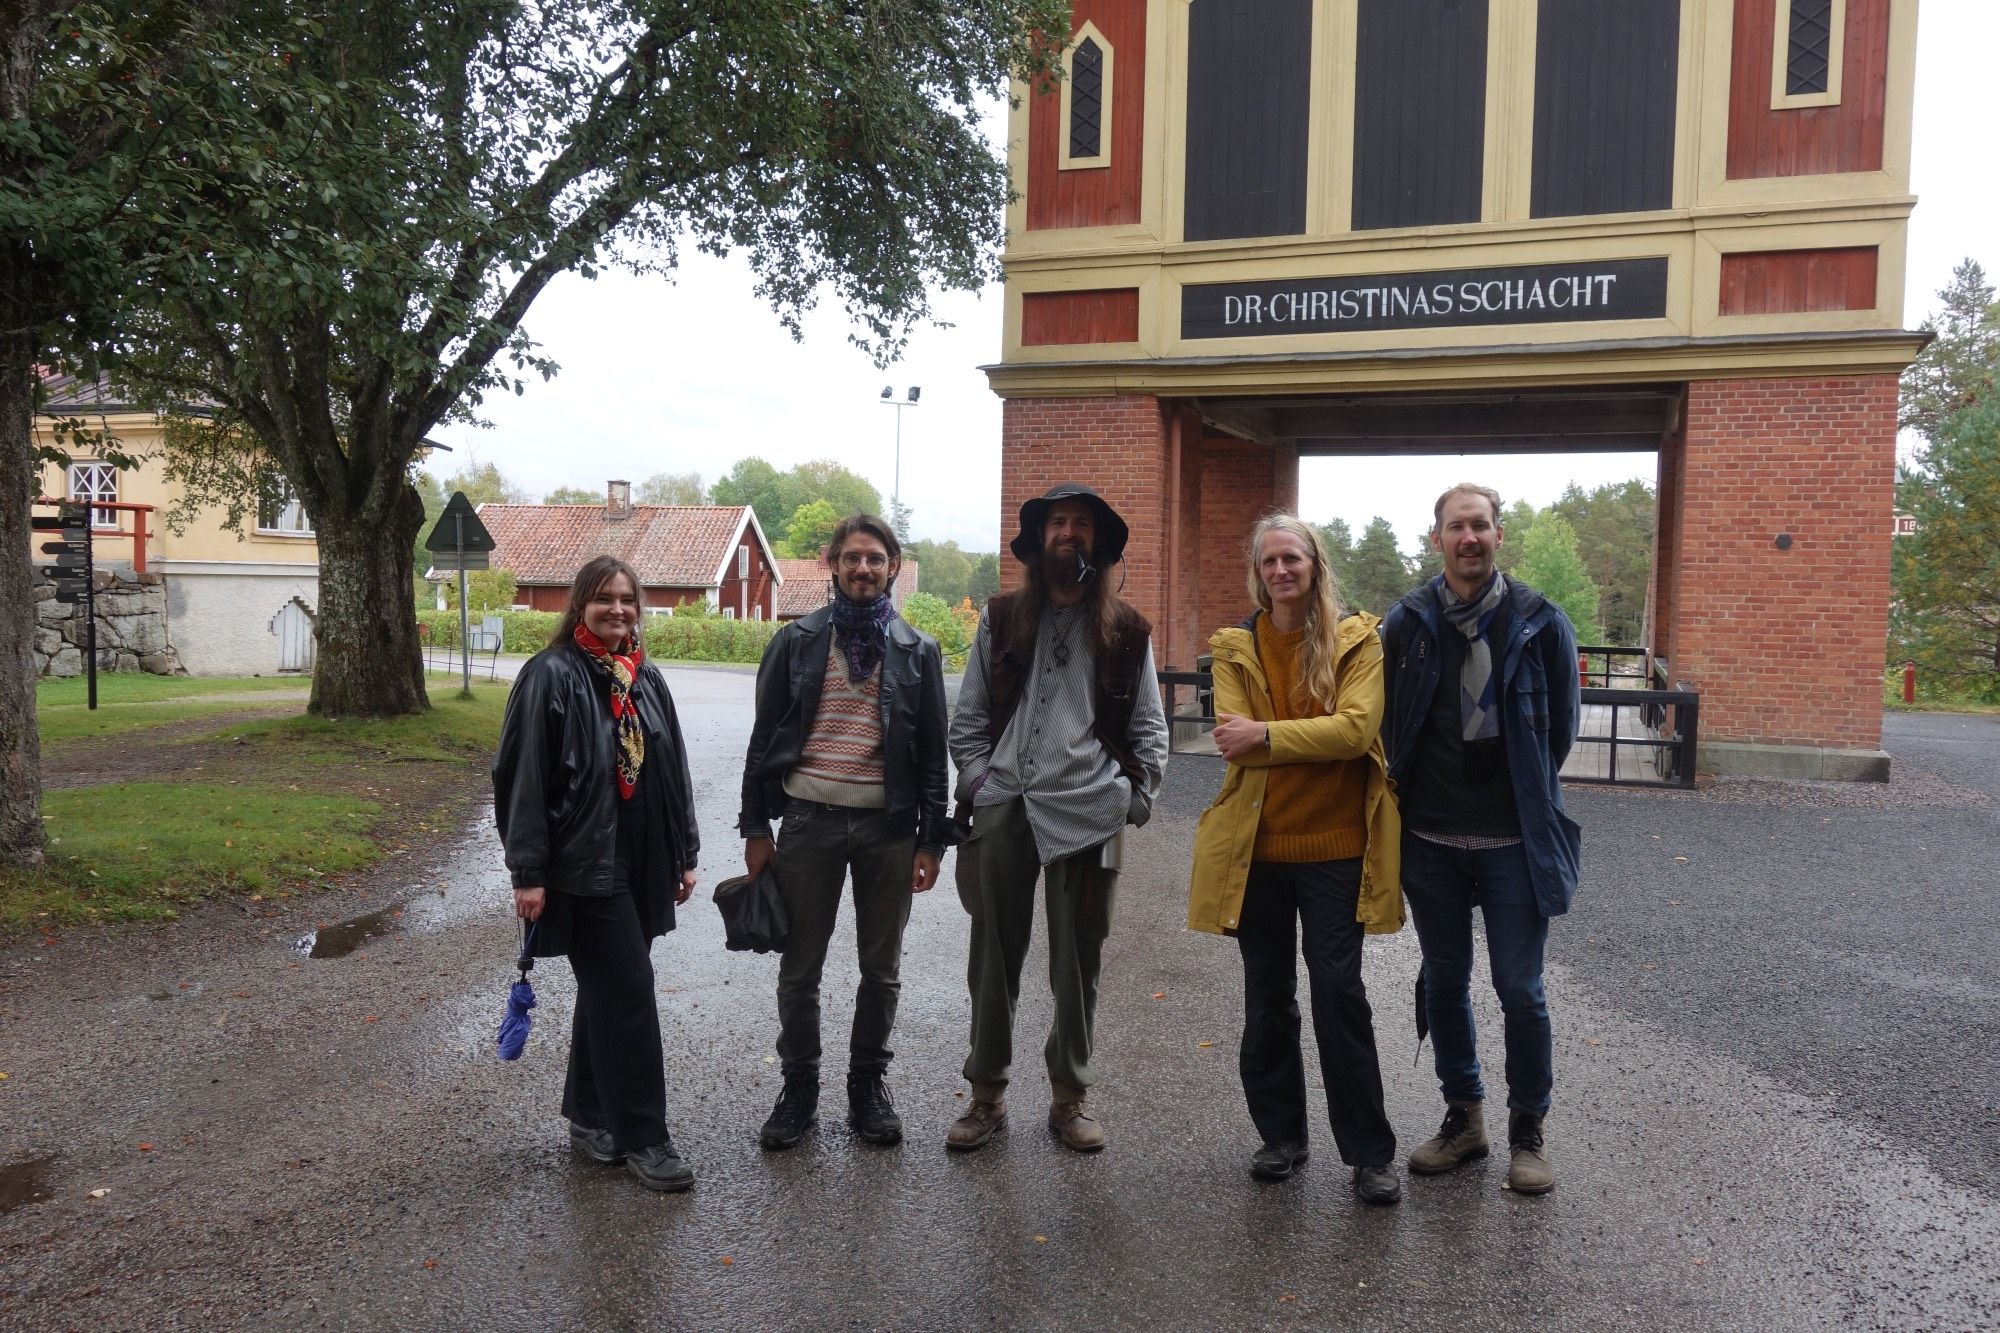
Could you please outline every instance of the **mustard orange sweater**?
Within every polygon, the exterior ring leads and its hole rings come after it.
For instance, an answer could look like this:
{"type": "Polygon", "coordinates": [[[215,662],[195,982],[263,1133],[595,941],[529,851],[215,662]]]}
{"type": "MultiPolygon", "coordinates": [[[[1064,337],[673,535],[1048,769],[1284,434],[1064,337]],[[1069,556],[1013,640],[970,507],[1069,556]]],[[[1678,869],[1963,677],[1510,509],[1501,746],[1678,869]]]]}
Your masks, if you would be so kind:
{"type": "MultiPolygon", "coordinates": [[[[1345,859],[1362,855],[1366,847],[1365,799],[1368,761],[1365,756],[1350,760],[1279,765],[1268,768],[1265,799],[1253,853],[1254,859],[1277,862],[1305,862],[1345,859]]],[[[1302,708],[1292,693],[1302,671],[1304,630],[1287,633],[1275,631],[1268,614],[1256,618],[1257,645],[1271,693],[1275,719],[1290,720],[1318,715],[1320,710],[1308,703],[1302,708]]]]}

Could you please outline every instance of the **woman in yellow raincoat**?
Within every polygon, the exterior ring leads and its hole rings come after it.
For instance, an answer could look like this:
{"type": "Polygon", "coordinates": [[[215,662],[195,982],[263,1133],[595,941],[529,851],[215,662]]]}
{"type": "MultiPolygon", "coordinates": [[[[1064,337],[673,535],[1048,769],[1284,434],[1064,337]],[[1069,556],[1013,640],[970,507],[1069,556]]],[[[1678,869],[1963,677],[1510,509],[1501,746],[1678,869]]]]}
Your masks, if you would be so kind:
{"type": "Polygon", "coordinates": [[[1336,580],[1315,530],[1294,516],[1277,514],[1260,521],[1251,538],[1249,588],[1260,609],[1212,638],[1217,749],[1229,763],[1219,796],[1202,817],[1196,837],[1189,928],[1236,936],[1245,969],[1245,1025],[1239,1063],[1250,1114],[1264,1145],[1252,1155],[1252,1174],[1281,1181],[1308,1159],[1308,1120],[1295,961],[1301,938],[1311,987],[1311,1008],[1335,1140],[1361,1199],[1391,1205],[1402,1197],[1361,964],[1364,933],[1392,933],[1403,924],[1399,868],[1400,825],[1378,734],[1383,711],[1383,651],[1372,614],[1340,615],[1336,580]]]}

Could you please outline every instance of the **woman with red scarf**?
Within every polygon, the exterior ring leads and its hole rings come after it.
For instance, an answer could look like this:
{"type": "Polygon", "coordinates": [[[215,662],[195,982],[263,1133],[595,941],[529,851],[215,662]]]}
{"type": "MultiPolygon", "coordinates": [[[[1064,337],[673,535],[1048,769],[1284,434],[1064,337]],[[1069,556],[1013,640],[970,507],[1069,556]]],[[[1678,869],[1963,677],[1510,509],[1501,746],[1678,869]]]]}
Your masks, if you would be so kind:
{"type": "Polygon", "coordinates": [[[693,1173],[675,1149],[666,1124],[663,1056],[650,951],[652,941],[674,927],[675,906],[692,894],[699,848],[687,761],[673,702],[658,668],[645,664],[639,634],[640,582],[626,563],[607,556],[588,561],[576,576],[561,624],[549,647],[525,664],[510,693],[493,772],[496,816],[513,884],[515,914],[533,925],[529,950],[537,957],[568,956],[576,977],[577,995],[563,1107],[574,1147],[606,1165],[621,1163],[647,1188],[677,1192],[692,1184],[693,1173]]]}

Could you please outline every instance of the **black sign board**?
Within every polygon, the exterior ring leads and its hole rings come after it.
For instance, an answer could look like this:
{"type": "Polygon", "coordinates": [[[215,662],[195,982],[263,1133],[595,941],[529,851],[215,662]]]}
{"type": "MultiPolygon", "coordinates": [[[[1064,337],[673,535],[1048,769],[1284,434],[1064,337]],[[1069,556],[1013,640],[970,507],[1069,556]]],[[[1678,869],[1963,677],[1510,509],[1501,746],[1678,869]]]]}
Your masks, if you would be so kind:
{"type": "Polygon", "coordinates": [[[426,540],[425,550],[433,552],[464,550],[470,552],[491,552],[497,544],[486,529],[463,492],[454,492],[426,540]]]}
{"type": "Polygon", "coordinates": [[[88,586],[81,584],[71,584],[66,581],[57,586],[54,596],[56,602],[68,605],[77,605],[86,603],[90,596],[88,586]]]}
{"type": "Polygon", "coordinates": [[[1182,294],[1182,339],[1203,339],[1660,318],[1666,314],[1668,260],[1664,257],[1386,274],[1191,285],[1182,294]]]}
{"type": "Polygon", "coordinates": [[[82,555],[88,552],[88,545],[84,540],[43,543],[40,548],[41,552],[48,555],[56,555],[73,554],[82,555]]]}
{"type": "Polygon", "coordinates": [[[65,554],[56,557],[54,565],[40,566],[40,572],[51,578],[81,577],[89,562],[85,554],[65,554]]]}

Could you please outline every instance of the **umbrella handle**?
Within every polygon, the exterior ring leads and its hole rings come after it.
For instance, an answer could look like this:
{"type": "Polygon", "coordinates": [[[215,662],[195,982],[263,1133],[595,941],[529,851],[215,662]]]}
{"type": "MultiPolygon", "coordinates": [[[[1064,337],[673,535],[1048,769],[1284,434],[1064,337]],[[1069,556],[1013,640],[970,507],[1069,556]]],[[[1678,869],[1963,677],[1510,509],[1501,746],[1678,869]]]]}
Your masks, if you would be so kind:
{"type": "Polygon", "coordinates": [[[523,922],[523,937],[516,965],[521,973],[522,980],[526,980],[535,960],[531,952],[535,936],[538,930],[539,922],[523,922]]]}

